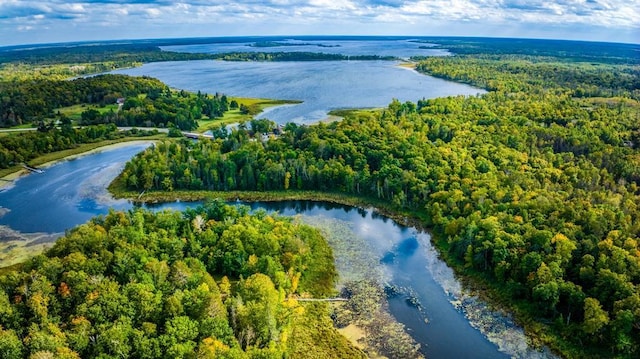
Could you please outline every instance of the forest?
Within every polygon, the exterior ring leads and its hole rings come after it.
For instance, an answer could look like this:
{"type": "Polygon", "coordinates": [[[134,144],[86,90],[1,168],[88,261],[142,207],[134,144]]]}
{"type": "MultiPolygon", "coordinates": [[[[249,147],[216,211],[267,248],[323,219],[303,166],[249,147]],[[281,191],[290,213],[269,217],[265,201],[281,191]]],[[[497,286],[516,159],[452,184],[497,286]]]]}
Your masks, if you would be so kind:
{"type": "Polygon", "coordinates": [[[184,140],[158,143],[131,160],[115,183],[132,191],[215,190],[283,191],[306,190],[339,193],[385,201],[397,212],[411,214],[432,230],[438,245],[452,264],[470,276],[478,277],[493,289],[538,338],[566,357],[609,357],[634,358],[640,354],[640,217],[638,185],[640,178],[640,136],[639,71],[635,65],[607,63],[571,63],[554,58],[513,54],[484,54],[422,59],[416,69],[427,74],[481,86],[491,91],[476,97],[450,97],[402,103],[396,100],[380,112],[355,113],[339,122],[309,126],[288,125],[280,138],[254,142],[244,129],[232,132],[227,138],[194,142],[184,140]]]}
{"type": "Polygon", "coordinates": [[[640,46],[636,44],[601,42],[542,39],[492,38],[458,37],[434,37],[418,40],[410,40],[419,43],[437,44],[434,48],[445,49],[457,55],[504,55],[531,56],[538,58],[544,57],[548,60],[567,63],[574,63],[581,62],[590,63],[623,64],[636,65],[640,64],[640,59],[637,55],[640,46]]]}
{"type": "Polygon", "coordinates": [[[80,128],[74,128],[67,119],[63,120],[59,129],[50,123],[41,123],[37,131],[31,131],[5,136],[0,136],[0,169],[7,168],[26,162],[45,154],[75,148],[81,144],[92,143],[107,140],[114,140],[126,137],[144,137],[158,134],[156,130],[146,130],[132,129],[120,132],[115,125],[97,125],[80,128]]]}
{"type": "Polygon", "coordinates": [[[39,79],[12,82],[0,81],[0,125],[5,127],[18,125],[55,117],[54,109],[79,104],[91,104],[100,105],[115,104],[118,98],[136,97],[141,94],[164,92],[169,90],[167,86],[155,79],[141,77],[137,78],[119,75],[102,75],[93,77],[79,78],[71,81],[63,80],[39,79]]]}
{"type": "Polygon", "coordinates": [[[272,358],[297,357],[310,351],[318,358],[364,358],[362,352],[348,345],[333,327],[324,304],[303,304],[295,299],[301,294],[323,297],[333,293],[336,273],[331,249],[317,230],[287,218],[270,215],[263,211],[250,214],[248,207],[231,206],[214,201],[183,213],[171,211],[155,213],[140,209],[123,212],[112,211],[70,231],[49,250],[23,264],[20,269],[0,276],[0,351],[3,359],[26,358],[272,358]]]}
{"type": "Polygon", "coordinates": [[[201,93],[194,94],[183,91],[174,91],[158,80],[146,77],[133,77],[122,75],[101,75],[92,77],[80,78],[71,81],[63,80],[38,79],[30,81],[8,82],[0,82],[0,127],[7,127],[55,119],[62,120],[57,109],[74,105],[94,105],[98,107],[114,104],[120,99],[124,101],[120,109],[102,112],[94,108],[88,108],[82,112],[78,125],[114,124],[118,126],[167,127],[174,126],[182,130],[192,130],[198,127],[197,119],[206,118],[214,118],[223,116],[230,104],[226,96],[221,94],[210,95],[201,93]]]}
{"type": "Polygon", "coordinates": [[[27,131],[20,133],[0,136],[0,169],[14,166],[45,154],[74,148],[81,144],[118,139],[129,136],[136,137],[157,134],[157,132],[134,129],[138,127],[165,127],[188,131],[198,128],[198,120],[222,117],[232,104],[225,95],[219,94],[210,95],[201,93],[194,94],[183,91],[173,91],[158,80],[145,77],[132,77],[121,75],[100,75],[68,81],[64,80],[34,79],[30,81],[0,82],[0,127],[7,127],[31,124],[38,131],[27,131]],[[80,106],[81,111],[75,120],[61,112],[61,107],[80,106]],[[120,131],[117,126],[134,127],[130,130],[120,131]],[[120,105],[115,105],[117,101],[121,101],[120,105]]]}
{"type": "Polygon", "coordinates": [[[227,61],[339,61],[343,60],[362,61],[396,60],[397,58],[390,56],[368,55],[349,55],[322,53],[306,52],[276,52],[272,53],[266,52],[233,52],[213,55],[217,58],[216,59],[227,61]]]}
{"type": "MultiPolygon", "coordinates": [[[[240,52],[207,54],[203,53],[189,53],[163,50],[160,46],[220,42],[233,42],[234,38],[223,39],[192,39],[193,42],[178,39],[170,40],[140,40],[127,43],[115,43],[108,42],[97,44],[78,43],[67,46],[23,47],[8,47],[0,48],[0,82],[18,82],[36,78],[54,80],[64,80],[78,76],[108,72],[117,69],[141,66],[144,63],[166,61],[208,60],[241,61],[316,61],[357,60],[395,60],[396,57],[371,55],[348,56],[339,54],[308,52],[240,52]]],[[[234,41],[247,41],[242,38],[238,38],[234,41]]],[[[253,46],[264,47],[254,42],[253,46]]],[[[330,46],[317,45],[320,48],[330,46]]]]}

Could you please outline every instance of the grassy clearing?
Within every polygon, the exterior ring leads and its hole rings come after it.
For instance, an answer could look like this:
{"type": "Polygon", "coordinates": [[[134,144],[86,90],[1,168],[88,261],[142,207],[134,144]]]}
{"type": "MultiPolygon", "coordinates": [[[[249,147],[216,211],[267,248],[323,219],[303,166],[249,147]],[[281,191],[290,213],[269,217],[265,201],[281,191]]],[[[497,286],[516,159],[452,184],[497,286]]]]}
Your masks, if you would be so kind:
{"type": "MultiPolygon", "coordinates": [[[[226,112],[222,118],[219,118],[207,120],[199,120],[199,126],[196,132],[203,132],[221,125],[225,125],[247,121],[253,119],[254,115],[241,113],[239,109],[231,109],[226,112]]],[[[279,100],[256,98],[230,97],[229,101],[235,100],[239,106],[243,105],[256,108],[258,114],[268,108],[276,106],[301,103],[303,101],[291,100],[279,100]]]]}
{"type": "Polygon", "coordinates": [[[402,62],[397,65],[398,66],[404,68],[411,69],[415,69],[416,67],[416,63],[412,62],[402,62]]]}
{"type": "MultiPolygon", "coordinates": [[[[7,129],[29,129],[34,128],[33,124],[31,123],[25,123],[20,125],[9,127],[5,128],[7,129]]],[[[5,129],[4,127],[3,129],[5,129]]]]}
{"type": "Polygon", "coordinates": [[[368,109],[339,109],[331,110],[329,113],[330,116],[335,116],[343,118],[350,116],[369,116],[383,109],[381,108],[372,108],[368,109]]]}
{"type": "Polygon", "coordinates": [[[94,109],[103,114],[110,112],[110,111],[117,112],[118,108],[118,104],[112,104],[104,106],[100,106],[87,104],[79,104],[66,107],[59,108],[54,110],[54,113],[59,113],[75,121],[80,120],[82,112],[90,109],[94,109]]]}

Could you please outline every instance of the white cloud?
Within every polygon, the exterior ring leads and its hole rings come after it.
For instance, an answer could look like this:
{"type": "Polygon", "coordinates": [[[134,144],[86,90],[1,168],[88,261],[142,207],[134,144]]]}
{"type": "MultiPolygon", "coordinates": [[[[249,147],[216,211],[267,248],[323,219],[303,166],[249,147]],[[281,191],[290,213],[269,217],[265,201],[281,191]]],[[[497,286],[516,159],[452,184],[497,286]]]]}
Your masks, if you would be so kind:
{"type": "Polygon", "coordinates": [[[144,10],[148,17],[151,18],[156,18],[162,15],[162,11],[160,9],[154,8],[149,8],[144,10]]]}
{"type": "MultiPolygon", "coordinates": [[[[478,29],[513,28],[519,31],[511,36],[528,36],[526,28],[536,29],[542,26],[566,30],[557,37],[581,36],[568,28],[593,28],[593,32],[602,31],[610,34],[611,40],[620,41],[615,34],[623,32],[633,41],[633,32],[640,33],[640,0],[370,0],[241,0],[233,2],[218,0],[182,0],[176,3],[166,0],[68,0],[0,0],[0,45],[19,39],[11,36],[11,31],[28,26],[33,33],[45,26],[60,30],[48,32],[53,41],[76,40],[101,37],[90,29],[89,24],[99,24],[122,32],[126,35],[118,35],[114,32],[107,34],[113,36],[160,37],[289,34],[367,33],[377,34],[440,35],[493,35],[489,32],[478,33],[478,29]],[[87,32],[77,30],[84,22],[87,32]]],[[[501,37],[505,33],[495,33],[501,37]]]]}

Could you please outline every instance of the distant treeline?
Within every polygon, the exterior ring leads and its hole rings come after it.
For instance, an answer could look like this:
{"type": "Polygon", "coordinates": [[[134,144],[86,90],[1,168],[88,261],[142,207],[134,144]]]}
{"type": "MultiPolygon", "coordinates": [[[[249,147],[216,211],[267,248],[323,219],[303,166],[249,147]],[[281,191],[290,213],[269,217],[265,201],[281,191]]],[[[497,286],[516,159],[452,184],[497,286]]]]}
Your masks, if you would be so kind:
{"type": "Polygon", "coordinates": [[[390,56],[364,55],[351,56],[336,54],[305,52],[240,52],[211,54],[205,53],[186,53],[161,50],[158,46],[146,44],[124,44],[118,45],[110,44],[108,45],[81,45],[70,47],[52,47],[21,49],[10,51],[0,51],[0,63],[24,63],[32,65],[69,64],[84,64],[109,62],[111,68],[131,67],[141,63],[167,61],[204,60],[208,59],[215,60],[238,61],[317,61],[354,60],[393,60],[397,58],[390,56]]]}
{"type": "Polygon", "coordinates": [[[640,45],[636,44],[558,40],[534,39],[494,38],[440,37],[424,38],[412,41],[418,43],[427,43],[440,45],[432,48],[439,48],[446,49],[455,54],[462,55],[509,55],[553,57],[565,62],[593,62],[615,64],[640,64],[640,58],[638,54],[640,50],[640,45]]]}
{"type": "Polygon", "coordinates": [[[285,47],[308,46],[313,46],[326,48],[335,47],[340,47],[340,45],[329,45],[317,43],[299,43],[297,42],[293,43],[289,42],[273,41],[260,41],[247,45],[253,47],[261,48],[276,47],[285,47]]]}
{"type": "Polygon", "coordinates": [[[69,64],[84,63],[93,63],[109,61],[114,61],[117,67],[128,67],[135,63],[166,61],[175,61],[205,59],[211,59],[211,54],[184,53],[163,51],[156,45],[142,44],[110,44],[86,45],[72,46],[40,47],[7,51],[0,51],[0,63],[21,62],[36,65],[45,65],[63,63],[69,64]]]}
{"type": "MultiPolygon", "coordinates": [[[[249,46],[256,47],[299,46],[281,41],[291,39],[306,41],[327,41],[406,40],[415,42],[417,48],[422,43],[436,44],[436,48],[446,49],[455,54],[462,55],[467,54],[536,56],[553,57],[566,62],[574,61],[619,64],[640,64],[640,45],[631,44],[558,40],[496,38],[442,37],[375,37],[357,36],[353,37],[333,36],[302,36],[300,37],[244,37],[140,40],[126,42],[79,43],[32,46],[17,46],[0,48],[0,63],[10,63],[47,64],[62,63],[73,64],[112,61],[114,68],[128,67],[140,62],[174,61],[210,59],[220,59],[232,55],[228,54],[185,53],[161,50],[160,46],[226,43],[245,43],[249,46]]],[[[268,61],[283,61],[300,60],[292,55],[279,55],[268,61]]],[[[329,54],[323,54],[318,60],[334,60],[329,54]]],[[[360,60],[378,59],[365,57],[360,60]]],[[[330,47],[321,44],[317,47],[330,47]]]]}
{"type": "Polygon", "coordinates": [[[214,58],[226,61],[336,61],[351,60],[355,61],[382,60],[395,60],[398,58],[391,56],[365,55],[349,55],[307,52],[277,52],[273,53],[267,52],[233,52],[235,53],[216,54],[214,58]]]}

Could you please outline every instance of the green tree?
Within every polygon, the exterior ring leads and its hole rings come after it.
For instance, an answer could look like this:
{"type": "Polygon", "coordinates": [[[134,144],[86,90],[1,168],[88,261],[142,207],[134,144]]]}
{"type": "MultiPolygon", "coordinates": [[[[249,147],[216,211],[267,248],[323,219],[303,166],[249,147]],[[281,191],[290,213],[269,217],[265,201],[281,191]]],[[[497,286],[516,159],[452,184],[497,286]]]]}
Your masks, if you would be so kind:
{"type": "Polygon", "coordinates": [[[586,298],[584,302],[584,316],[583,329],[586,333],[590,335],[594,335],[601,331],[609,322],[609,317],[608,313],[604,310],[597,299],[591,298],[586,298]]]}
{"type": "Polygon", "coordinates": [[[23,358],[23,345],[21,341],[13,330],[3,330],[0,326],[0,351],[3,355],[3,358],[10,359],[18,359],[23,358]]]}

